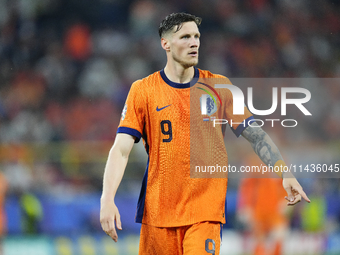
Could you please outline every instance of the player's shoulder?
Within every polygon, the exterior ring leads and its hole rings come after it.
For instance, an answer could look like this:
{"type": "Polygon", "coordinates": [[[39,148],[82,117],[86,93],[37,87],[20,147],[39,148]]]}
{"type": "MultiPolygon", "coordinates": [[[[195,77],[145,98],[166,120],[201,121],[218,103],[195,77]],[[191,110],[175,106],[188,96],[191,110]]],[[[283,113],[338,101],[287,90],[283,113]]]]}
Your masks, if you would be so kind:
{"type": "Polygon", "coordinates": [[[142,86],[144,89],[150,87],[155,86],[153,85],[158,83],[156,82],[159,82],[160,77],[161,79],[160,71],[157,71],[141,79],[139,79],[134,82],[133,82],[132,86],[142,86]]]}
{"type": "Polygon", "coordinates": [[[203,82],[207,83],[216,84],[216,83],[223,84],[232,84],[230,80],[226,76],[219,74],[212,73],[212,72],[207,70],[203,70],[199,69],[200,73],[200,76],[198,77],[202,78],[203,82]]]}
{"type": "Polygon", "coordinates": [[[230,80],[226,76],[219,74],[212,73],[212,72],[207,70],[203,70],[199,69],[200,73],[200,78],[202,78],[202,82],[211,86],[212,88],[213,86],[220,95],[222,99],[223,97],[225,101],[226,100],[230,100],[231,97],[232,99],[232,95],[230,90],[225,88],[217,88],[216,89],[215,84],[224,84],[233,86],[230,80]]]}
{"type": "Polygon", "coordinates": [[[214,78],[225,79],[229,79],[226,76],[219,74],[212,73],[211,71],[207,70],[198,69],[200,73],[200,78],[214,78]]]}

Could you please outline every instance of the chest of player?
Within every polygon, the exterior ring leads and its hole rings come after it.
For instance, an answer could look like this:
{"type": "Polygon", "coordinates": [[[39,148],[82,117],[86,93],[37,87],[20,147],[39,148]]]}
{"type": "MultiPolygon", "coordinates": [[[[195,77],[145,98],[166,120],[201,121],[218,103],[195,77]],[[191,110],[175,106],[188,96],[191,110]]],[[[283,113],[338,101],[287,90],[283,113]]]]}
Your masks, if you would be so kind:
{"type": "Polygon", "coordinates": [[[190,88],[186,89],[181,89],[170,88],[160,91],[154,91],[154,95],[148,98],[148,110],[149,120],[151,123],[156,122],[163,120],[168,120],[175,121],[179,123],[189,120],[190,116],[190,88]]]}
{"type": "Polygon", "coordinates": [[[155,88],[149,96],[147,104],[148,113],[146,119],[146,130],[153,139],[159,138],[160,142],[173,142],[173,139],[177,139],[181,136],[186,133],[189,135],[190,129],[190,88],[180,89],[171,87],[167,85],[156,90],[155,88]]]}

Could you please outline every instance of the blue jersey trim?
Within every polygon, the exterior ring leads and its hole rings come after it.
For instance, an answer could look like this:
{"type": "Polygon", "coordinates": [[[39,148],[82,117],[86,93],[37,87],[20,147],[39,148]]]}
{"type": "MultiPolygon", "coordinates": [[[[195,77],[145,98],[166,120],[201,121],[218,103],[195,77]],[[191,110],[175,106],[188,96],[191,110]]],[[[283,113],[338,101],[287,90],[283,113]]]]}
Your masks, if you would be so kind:
{"type": "Polygon", "coordinates": [[[222,245],[222,237],[223,229],[223,225],[221,222],[220,227],[220,242],[222,245]]]}
{"type": "Polygon", "coordinates": [[[194,85],[195,85],[198,80],[199,76],[199,71],[195,66],[194,68],[195,72],[192,81],[191,81],[187,83],[176,83],[169,80],[164,71],[164,69],[161,70],[160,73],[161,76],[164,81],[169,85],[175,88],[183,89],[185,88],[189,88],[194,85]]]}
{"type": "Polygon", "coordinates": [[[136,223],[142,223],[144,212],[145,201],[147,185],[148,176],[149,162],[149,157],[148,159],[146,169],[144,174],[141,188],[140,195],[138,201],[137,207],[136,218],[135,219],[136,223]]]}
{"type": "Polygon", "coordinates": [[[142,137],[141,133],[137,130],[132,128],[126,127],[119,127],[117,131],[117,133],[125,133],[133,136],[136,137],[135,142],[136,143],[138,143],[139,142],[141,137],[142,137]]]}
{"type": "Polygon", "coordinates": [[[256,120],[252,121],[251,120],[255,119],[253,118],[255,117],[251,116],[244,121],[246,123],[242,124],[239,124],[239,125],[236,129],[235,131],[233,128],[231,128],[234,133],[238,138],[244,130],[244,129],[248,127],[249,125],[250,124],[256,120]]]}

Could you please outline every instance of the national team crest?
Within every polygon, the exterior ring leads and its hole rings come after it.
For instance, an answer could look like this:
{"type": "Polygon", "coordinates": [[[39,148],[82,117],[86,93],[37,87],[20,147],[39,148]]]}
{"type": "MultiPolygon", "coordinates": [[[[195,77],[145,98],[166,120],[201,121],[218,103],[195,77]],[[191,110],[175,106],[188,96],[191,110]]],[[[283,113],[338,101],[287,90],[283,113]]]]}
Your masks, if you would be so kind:
{"type": "Polygon", "coordinates": [[[122,120],[124,120],[126,115],[127,109],[127,104],[125,104],[121,115],[122,120]]]}
{"type": "Polygon", "coordinates": [[[208,115],[209,116],[213,114],[217,111],[216,98],[213,99],[210,95],[206,94],[203,94],[200,98],[201,113],[204,115],[208,115]]]}

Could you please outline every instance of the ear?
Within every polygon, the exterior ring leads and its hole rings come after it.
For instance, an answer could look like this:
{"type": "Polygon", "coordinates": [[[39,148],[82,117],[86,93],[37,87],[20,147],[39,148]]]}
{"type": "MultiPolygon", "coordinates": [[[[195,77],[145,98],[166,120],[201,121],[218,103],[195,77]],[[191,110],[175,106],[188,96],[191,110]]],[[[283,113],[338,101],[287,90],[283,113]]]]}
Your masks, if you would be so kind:
{"type": "Polygon", "coordinates": [[[163,37],[161,39],[161,44],[162,48],[166,51],[169,51],[170,49],[170,47],[169,40],[163,37]]]}

